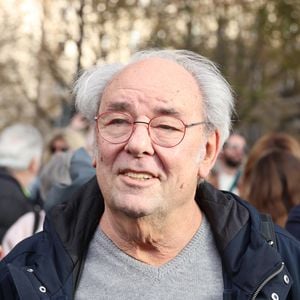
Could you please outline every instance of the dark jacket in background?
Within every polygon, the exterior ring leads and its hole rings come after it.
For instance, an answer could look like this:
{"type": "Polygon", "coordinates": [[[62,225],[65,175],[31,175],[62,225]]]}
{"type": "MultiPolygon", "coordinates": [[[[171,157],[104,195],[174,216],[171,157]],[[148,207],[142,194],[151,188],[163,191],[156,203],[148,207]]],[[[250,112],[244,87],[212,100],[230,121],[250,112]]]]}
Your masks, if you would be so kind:
{"type": "Polygon", "coordinates": [[[7,230],[19,217],[28,212],[33,210],[33,206],[28,197],[26,197],[19,182],[12,176],[9,173],[6,168],[0,167],[0,245],[4,235],[7,230]]]}
{"type": "Polygon", "coordinates": [[[286,225],[286,229],[294,236],[300,241],[300,205],[298,205],[296,206],[290,210],[288,217],[288,219],[286,225]]]}
{"type": "MultiPolygon", "coordinates": [[[[204,183],[197,189],[196,200],[211,225],[217,247],[223,263],[224,290],[223,295],[223,300],[270,299],[300,299],[300,243],[284,230],[275,226],[278,250],[274,248],[262,237],[260,228],[261,224],[259,213],[251,206],[236,196],[228,192],[220,192],[208,184],[204,183]]],[[[53,208],[46,218],[43,232],[39,233],[17,245],[0,263],[0,299],[29,299],[33,300],[42,299],[73,299],[79,281],[87,250],[104,210],[103,198],[95,177],[83,186],[66,202],[53,208]]],[[[101,294],[101,286],[98,293],[101,294]]]]}

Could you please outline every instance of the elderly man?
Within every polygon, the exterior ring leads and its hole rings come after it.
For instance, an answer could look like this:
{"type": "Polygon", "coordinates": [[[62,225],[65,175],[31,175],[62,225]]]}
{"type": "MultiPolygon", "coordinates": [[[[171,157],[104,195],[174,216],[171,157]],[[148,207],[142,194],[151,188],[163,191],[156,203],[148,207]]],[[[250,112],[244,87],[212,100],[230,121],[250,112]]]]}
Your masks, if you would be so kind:
{"type": "Polygon", "coordinates": [[[233,100],[229,86],[211,62],[195,53],[181,50],[175,51],[156,50],[137,53],[128,64],[93,68],[82,75],[75,87],[78,109],[86,117],[95,120],[95,150],[94,165],[96,169],[96,177],[82,187],[80,191],[70,196],[69,201],[53,209],[46,219],[43,232],[19,245],[5,258],[0,270],[0,293],[9,299],[39,299],[43,298],[62,299],[300,299],[299,274],[300,244],[283,230],[276,228],[276,240],[267,242],[260,232],[261,221],[256,210],[232,194],[218,191],[204,181],[214,164],[219,151],[229,132],[233,100]],[[270,246],[277,242],[277,248],[270,246]]]}
{"type": "Polygon", "coordinates": [[[26,213],[33,210],[33,201],[31,201],[29,188],[38,173],[41,162],[43,143],[42,137],[39,131],[33,126],[19,123],[9,126],[2,131],[0,137],[0,245],[4,235],[10,226],[20,217],[26,213]]]}

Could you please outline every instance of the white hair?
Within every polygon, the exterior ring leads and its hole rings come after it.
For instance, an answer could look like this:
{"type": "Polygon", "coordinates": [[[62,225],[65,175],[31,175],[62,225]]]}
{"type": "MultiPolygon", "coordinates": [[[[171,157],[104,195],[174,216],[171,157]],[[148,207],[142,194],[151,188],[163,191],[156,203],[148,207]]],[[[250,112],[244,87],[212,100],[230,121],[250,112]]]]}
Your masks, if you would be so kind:
{"type": "Polygon", "coordinates": [[[41,159],[43,148],[43,140],[41,135],[39,131],[34,127],[30,125],[24,124],[16,124],[6,128],[1,132],[0,137],[0,166],[8,168],[14,170],[26,170],[29,166],[33,158],[34,159],[41,159]]]}
{"type": "Polygon", "coordinates": [[[102,95],[106,86],[110,83],[114,76],[126,67],[138,61],[156,57],[159,58],[171,60],[177,63],[186,69],[195,79],[198,85],[202,95],[205,120],[210,124],[209,129],[213,130],[217,129],[220,133],[220,148],[228,137],[231,129],[231,117],[234,111],[234,97],[230,86],[213,62],[206,58],[194,52],[186,50],[146,50],[135,53],[131,58],[128,63],[124,65],[118,64],[93,67],[82,74],[76,82],[74,86],[74,92],[76,96],[76,107],[85,117],[91,120],[97,115],[102,95]]]}
{"type": "Polygon", "coordinates": [[[63,186],[70,185],[72,180],[71,181],[70,169],[71,161],[73,154],[71,150],[66,152],[58,152],[54,154],[51,158],[42,168],[40,175],[40,190],[42,199],[45,201],[47,200],[47,196],[52,187],[59,185],[59,186],[63,186]]]}
{"type": "Polygon", "coordinates": [[[74,85],[73,92],[76,96],[76,100],[75,104],[78,111],[82,113],[89,121],[93,121],[98,112],[101,98],[105,88],[113,78],[115,74],[116,74],[125,67],[121,64],[106,64],[108,65],[96,66],[92,67],[81,74],[81,75],[77,80],[74,85]]]}

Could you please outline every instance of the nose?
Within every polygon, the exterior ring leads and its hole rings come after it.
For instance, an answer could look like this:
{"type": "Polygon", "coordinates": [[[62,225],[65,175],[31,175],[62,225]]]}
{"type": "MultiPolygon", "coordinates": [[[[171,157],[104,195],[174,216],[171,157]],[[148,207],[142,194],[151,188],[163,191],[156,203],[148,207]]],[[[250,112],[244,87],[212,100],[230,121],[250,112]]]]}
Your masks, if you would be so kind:
{"type": "Polygon", "coordinates": [[[138,157],[144,155],[153,155],[154,151],[152,143],[151,138],[148,131],[148,122],[136,121],[134,124],[133,132],[132,132],[131,136],[126,145],[125,148],[126,151],[134,156],[138,157]]]}

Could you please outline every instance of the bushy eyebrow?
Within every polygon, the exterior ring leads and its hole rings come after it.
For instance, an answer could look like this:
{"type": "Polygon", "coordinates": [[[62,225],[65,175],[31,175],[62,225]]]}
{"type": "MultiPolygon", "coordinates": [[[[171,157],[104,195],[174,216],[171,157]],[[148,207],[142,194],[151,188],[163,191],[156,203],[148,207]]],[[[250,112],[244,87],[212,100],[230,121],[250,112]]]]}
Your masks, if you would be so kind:
{"type": "Polygon", "coordinates": [[[178,116],[181,114],[173,108],[157,108],[154,110],[157,115],[163,115],[178,116]]]}
{"type": "Polygon", "coordinates": [[[107,110],[112,111],[126,111],[130,109],[131,105],[125,102],[113,102],[108,105],[107,110]]]}
{"type": "MultiPolygon", "coordinates": [[[[107,111],[116,111],[123,112],[130,111],[130,110],[132,107],[132,105],[126,102],[112,102],[114,103],[110,103],[107,107],[107,111]]],[[[176,110],[173,108],[168,108],[156,107],[158,108],[154,108],[154,113],[157,115],[168,115],[178,117],[180,116],[180,113],[176,110]]]]}

